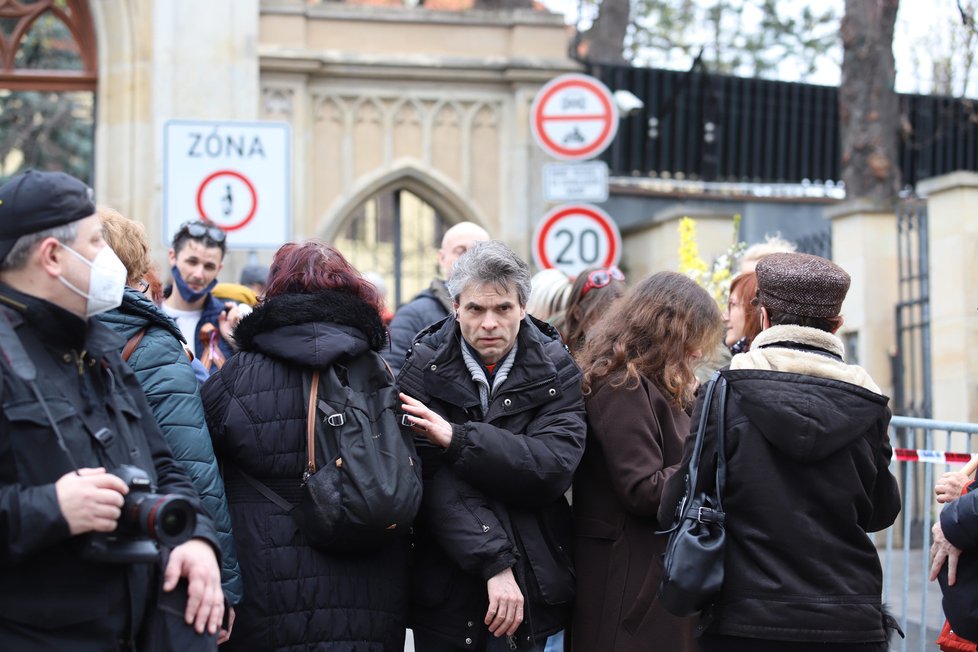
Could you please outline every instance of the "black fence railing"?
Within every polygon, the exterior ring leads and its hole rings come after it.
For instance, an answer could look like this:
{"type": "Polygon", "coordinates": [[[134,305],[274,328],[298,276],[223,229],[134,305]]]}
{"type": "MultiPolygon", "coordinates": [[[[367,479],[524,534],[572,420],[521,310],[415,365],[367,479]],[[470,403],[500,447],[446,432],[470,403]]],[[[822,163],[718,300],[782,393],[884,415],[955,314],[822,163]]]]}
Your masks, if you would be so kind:
{"type": "MultiPolygon", "coordinates": [[[[621,121],[616,139],[603,156],[614,176],[642,176],[711,181],[773,183],[837,183],[841,180],[838,89],[834,87],[727,76],[699,71],[683,72],[625,66],[595,65],[589,71],[613,90],[628,90],[644,102],[645,107],[621,121]]],[[[899,139],[898,156],[904,186],[911,186],[922,179],[957,170],[978,170],[978,101],[936,96],[900,95],[901,129],[893,137],[899,139]]]]}

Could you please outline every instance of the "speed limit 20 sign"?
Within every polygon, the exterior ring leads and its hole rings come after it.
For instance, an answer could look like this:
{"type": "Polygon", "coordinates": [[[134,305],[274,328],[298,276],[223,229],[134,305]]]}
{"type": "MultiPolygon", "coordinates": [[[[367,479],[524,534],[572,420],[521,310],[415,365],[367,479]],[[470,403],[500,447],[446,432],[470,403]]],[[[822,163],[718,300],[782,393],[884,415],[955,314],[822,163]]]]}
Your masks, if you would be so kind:
{"type": "Polygon", "coordinates": [[[588,267],[596,265],[606,267],[618,264],[621,253],[621,237],[617,226],[608,214],[596,206],[585,204],[570,204],[560,206],[547,213],[537,226],[533,241],[533,255],[538,268],[556,268],[571,276],[575,276],[588,267]]]}

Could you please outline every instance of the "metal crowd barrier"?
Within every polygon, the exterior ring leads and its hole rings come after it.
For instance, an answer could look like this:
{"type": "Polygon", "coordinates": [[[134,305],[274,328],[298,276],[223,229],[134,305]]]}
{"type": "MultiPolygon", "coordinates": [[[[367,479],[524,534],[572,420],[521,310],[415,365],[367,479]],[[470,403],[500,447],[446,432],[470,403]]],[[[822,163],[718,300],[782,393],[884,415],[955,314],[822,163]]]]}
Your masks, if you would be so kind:
{"type": "Polygon", "coordinates": [[[907,638],[894,637],[890,650],[902,652],[931,652],[937,649],[935,641],[944,623],[939,585],[929,581],[929,552],[932,526],[943,506],[936,502],[933,491],[935,482],[945,471],[961,469],[968,455],[976,451],[974,436],[978,434],[978,424],[894,416],[890,424],[891,443],[895,449],[901,449],[891,464],[891,470],[900,482],[903,506],[900,517],[890,528],[876,535],[883,568],[883,600],[900,624],[907,638]]]}

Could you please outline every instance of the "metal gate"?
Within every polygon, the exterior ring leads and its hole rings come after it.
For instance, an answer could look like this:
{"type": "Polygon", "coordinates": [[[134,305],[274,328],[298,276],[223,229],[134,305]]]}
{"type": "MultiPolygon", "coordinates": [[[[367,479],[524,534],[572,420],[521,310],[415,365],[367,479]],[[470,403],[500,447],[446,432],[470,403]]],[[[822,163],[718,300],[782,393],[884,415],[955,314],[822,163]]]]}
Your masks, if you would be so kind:
{"type": "MultiPolygon", "coordinates": [[[[913,418],[930,418],[932,414],[928,239],[927,208],[926,201],[914,197],[900,201],[896,211],[897,226],[898,300],[895,309],[896,349],[892,358],[893,382],[893,413],[913,418]]],[[[921,465],[915,465],[906,472],[915,476],[900,478],[904,495],[904,510],[900,518],[906,526],[902,531],[910,536],[910,542],[899,542],[916,549],[923,545],[921,523],[929,522],[931,503],[921,465]]],[[[894,432],[894,446],[911,449],[926,449],[919,430],[897,427],[894,432]]]]}
{"type": "Polygon", "coordinates": [[[898,253],[898,302],[895,309],[896,349],[893,357],[894,413],[909,417],[928,418],[932,415],[929,284],[928,231],[927,201],[909,197],[897,205],[898,253]]]}

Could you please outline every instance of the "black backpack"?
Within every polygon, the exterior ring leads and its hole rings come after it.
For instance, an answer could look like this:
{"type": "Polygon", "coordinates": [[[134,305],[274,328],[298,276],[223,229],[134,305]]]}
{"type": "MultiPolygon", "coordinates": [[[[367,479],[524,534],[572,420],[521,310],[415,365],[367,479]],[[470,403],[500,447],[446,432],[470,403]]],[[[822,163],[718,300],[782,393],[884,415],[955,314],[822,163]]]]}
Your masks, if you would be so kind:
{"type": "Polygon", "coordinates": [[[410,526],[420,506],[422,490],[421,469],[412,437],[400,428],[398,394],[390,371],[382,357],[373,350],[352,359],[336,363],[313,377],[310,387],[318,387],[314,402],[310,400],[311,389],[306,389],[306,402],[309,406],[309,427],[310,464],[303,475],[301,501],[293,506],[250,475],[244,478],[268,498],[288,511],[298,523],[307,542],[314,547],[333,552],[368,552],[379,548],[410,526]]]}

